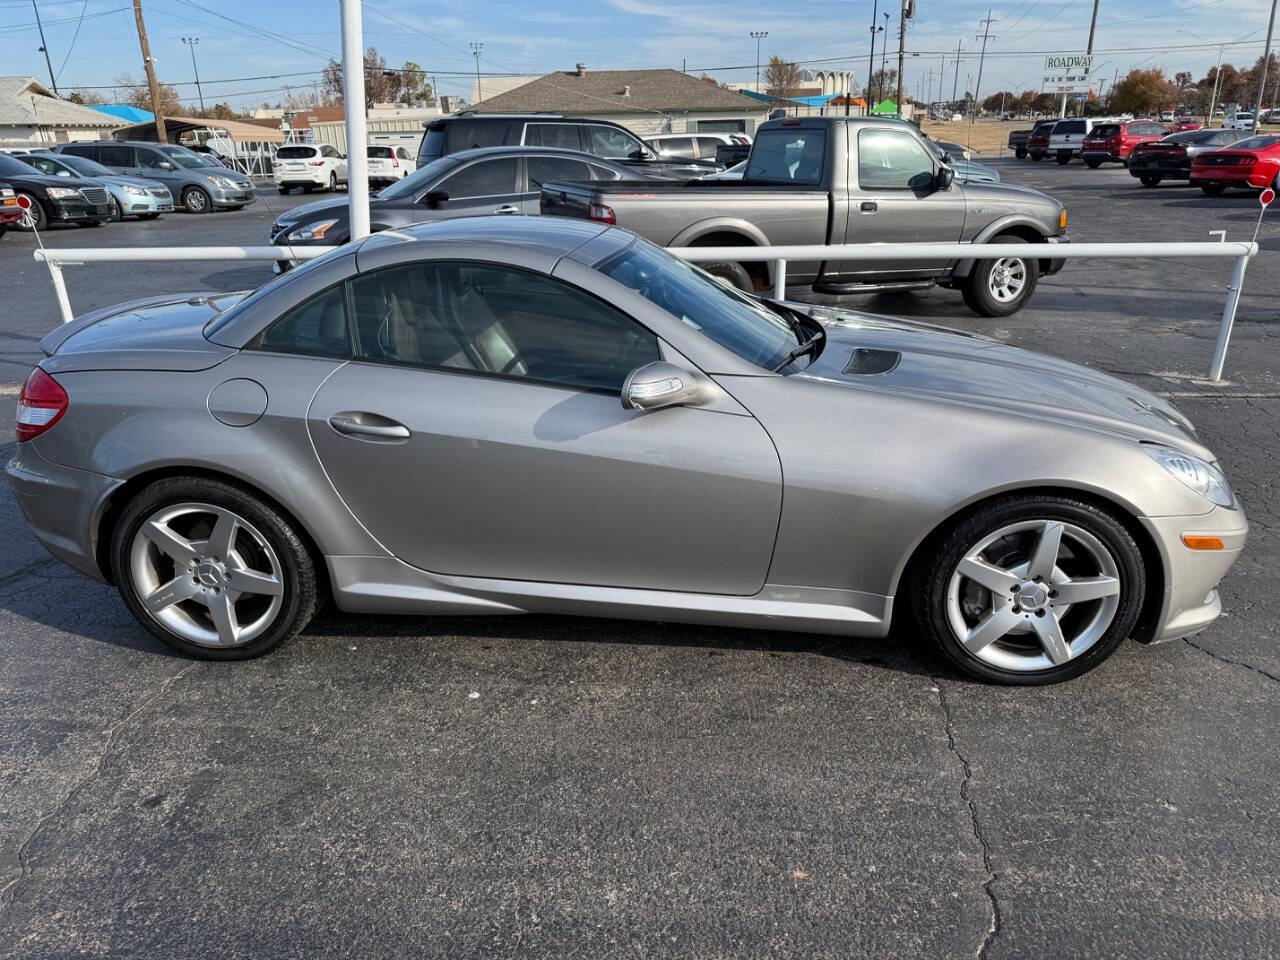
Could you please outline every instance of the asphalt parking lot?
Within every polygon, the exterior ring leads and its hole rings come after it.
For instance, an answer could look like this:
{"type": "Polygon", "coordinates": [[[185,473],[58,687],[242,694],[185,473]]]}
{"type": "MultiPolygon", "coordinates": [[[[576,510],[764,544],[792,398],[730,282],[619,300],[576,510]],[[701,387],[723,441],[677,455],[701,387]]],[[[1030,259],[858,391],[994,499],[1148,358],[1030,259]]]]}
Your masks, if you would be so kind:
{"type": "MultiPolygon", "coordinates": [[[[173,656],[134,623],[115,593],[53,562],[30,535],[6,486],[0,495],[0,957],[852,957],[1264,957],[1280,955],[1280,654],[1275,614],[1280,591],[1280,222],[1270,221],[1247,279],[1224,385],[1205,383],[1230,268],[1229,261],[1075,261],[1041,285],[1029,311],[997,322],[969,315],[956,292],[935,291],[857,301],[876,311],[924,317],[1114,372],[1174,398],[1219,455],[1254,525],[1245,555],[1222,586],[1227,615],[1200,636],[1155,648],[1130,643],[1090,675],[1051,689],[1000,689],[959,680],[917,652],[909,635],[876,642],[763,632],[565,618],[355,618],[331,612],[271,657],[241,664],[196,663],[173,656]]],[[[1182,186],[1143,189],[1122,169],[994,161],[1008,181],[1038,187],[1066,202],[1075,241],[1203,239],[1214,228],[1247,239],[1259,209],[1250,194],[1213,199],[1182,186]]],[[[32,237],[10,232],[0,244],[0,458],[13,452],[13,400],[57,315],[46,269],[31,260],[32,237]]],[[[49,232],[49,246],[264,243],[273,213],[307,199],[267,191],[266,203],[238,212],[49,232]]],[[[162,264],[67,268],[71,303],[81,311],[149,292],[253,287],[270,275],[268,265],[162,264]]]]}

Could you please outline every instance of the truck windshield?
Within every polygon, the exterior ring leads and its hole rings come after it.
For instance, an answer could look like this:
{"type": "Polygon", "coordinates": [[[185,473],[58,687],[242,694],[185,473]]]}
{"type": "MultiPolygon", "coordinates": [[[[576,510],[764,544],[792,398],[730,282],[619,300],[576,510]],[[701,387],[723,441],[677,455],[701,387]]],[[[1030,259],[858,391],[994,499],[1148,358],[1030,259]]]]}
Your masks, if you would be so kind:
{"type": "Polygon", "coordinates": [[[797,334],[785,319],[746,295],[728,287],[702,271],[642,239],[631,246],[595,266],[598,271],[634,291],[700,333],[749,362],[766,370],[774,370],[798,344],[797,334]]]}
{"type": "Polygon", "coordinates": [[[821,130],[793,128],[775,128],[759,132],[749,156],[743,182],[820,184],[825,154],[825,132],[821,130]]]}

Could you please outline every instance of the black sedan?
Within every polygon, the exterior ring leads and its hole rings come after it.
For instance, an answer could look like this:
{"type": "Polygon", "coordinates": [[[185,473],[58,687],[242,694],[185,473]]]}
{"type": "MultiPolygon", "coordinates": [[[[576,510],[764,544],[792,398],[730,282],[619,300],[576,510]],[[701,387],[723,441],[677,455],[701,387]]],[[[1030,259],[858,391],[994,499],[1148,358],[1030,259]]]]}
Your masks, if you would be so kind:
{"type": "Polygon", "coordinates": [[[1201,153],[1226,147],[1252,134],[1247,130],[1199,129],[1171,134],[1159,140],[1138,144],[1132,151],[1128,160],[1129,173],[1145,186],[1154,187],[1164,180],[1189,180],[1192,160],[1201,153]]]}
{"type": "MultiPolygon", "coordinates": [[[[640,180],[635,168],[577,151],[521,146],[470,149],[435,159],[377,194],[370,201],[370,229],[375,232],[416,223],[460,217],[496,214],[538,214],[541,184],[546,181],[640,180]]],[[[344,244],[349,238],[348,199],[340,197],[299,206],[281,214],[271,229],[271,244],[287,246],[344,244]]]]}
{"type": "Polygon", "coordinates": [[[110,199],[107,189],[99,183],[81,178],[46,175],[10,155],[0,153],[0,178],[7,182],[18,196],[27,196],[31,202],[30,213],[36,229],[42,229],[52,223],[74,223],[97,226],[110,220],[110,199]]]}

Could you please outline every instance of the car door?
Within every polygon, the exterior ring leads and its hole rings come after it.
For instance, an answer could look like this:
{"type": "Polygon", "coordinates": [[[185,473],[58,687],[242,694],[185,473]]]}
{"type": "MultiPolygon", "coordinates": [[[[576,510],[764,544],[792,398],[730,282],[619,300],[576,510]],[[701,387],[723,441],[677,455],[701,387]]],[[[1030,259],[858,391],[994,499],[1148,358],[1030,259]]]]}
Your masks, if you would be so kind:
{"type": "MultiPolygon", "coordinates": [[[[963,186],[957,181],[947,189],[938,189],[934,183],[939,164],[931,153],[913,134],[884,127],[868,127],[858,130],[850,155],[849,190],[845,236],[846,243],[954,243],[960,241],[965,227],[966,204],[963,186]]],[[[839,273],[861,279],[871,276],[934,274],[942,272],[950,261],[945,258],[926,261],[881,260],[845,261],[839,273]]]]}
{"type": "Polygon", "coordinates": [[[182,178],[175,161],[158,150],[147,147],[138,147],[133,149],[136,155],[137,174],[149,179],[158,180],[168,186],[175,199],[181,196],[182,178]]]}
{"type": "Polygon", "coordinates": [[[501,157],[474,161],[446,175],[426,192],[446,192],[449,198],[439,206],[439,216],[448,217],[520,213],[523,197],[518,185],[518,163],[516,157],[501,157]]]}
{"type": "Polygon", "coordinates": [[[540,211],[540,199],[542,184],[547,181],[574,182],[590,181],[592,177],[588,164],[581,160],[565,157],[532,155],[525,158],[528,189],[522,200],[522,212],[528,215],[538,215],[540,211]]]}
{"type": "Polygon", "coordinates": [[[348,507],[389,551],[415,568],[456,576],[739,595],[758,593],[768,571],[781,505],[781,471],[772,443],[754,418],[689,407],[639,413],[622,409],[619,391],[627,372],[662,355],[657,337],[616,308],[545,274],[489,263],[427,261],[373,270],[348,283],[355,359],[329,378],[315,396],[307,419],[317,455],[348,507]]]}

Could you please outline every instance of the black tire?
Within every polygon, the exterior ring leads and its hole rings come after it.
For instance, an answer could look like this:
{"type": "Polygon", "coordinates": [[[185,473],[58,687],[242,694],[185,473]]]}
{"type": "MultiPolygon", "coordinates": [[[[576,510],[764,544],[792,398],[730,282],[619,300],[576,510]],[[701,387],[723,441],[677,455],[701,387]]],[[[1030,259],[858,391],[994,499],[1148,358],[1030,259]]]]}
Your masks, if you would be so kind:
{"type": "Polygon", "coordinates": [[[196,477],[173,477],[159,480],[143,489],[127,504],[115,527],[111,547],[112,574],[122,598],[139,623],[165,644],[192,658],[212,660],[243,660],[263,655],[303,630],[320,607],[320,590],[314,560],[305,540],[290,522],[271,506],[239,488],[220,481],[196,477]],[[230,510],[254,525],[272,547],[280,564],[283,589],[280,608],[264,633],[244,645],[224,647],[201,646],[169,630],[143,608],[130,573],[130,555],[135,537],[145,521],[162,507],[191,502],[207,503],[230,510]]]}
{"type": "Polygon", "coordinates": [[[1100,664],[1130,635],[1143,607],[1146,584],[1146,571],[1142,553],[1132,533],[1117,515],[1090,502],[1062,496],[1040,495],[1013,495],[984,504],[941,533],[928,556],[920,557],[908,580],[912,596],[923,600],[914,609],[917,623],[928,645],[952,666],[970,676],[988,682],[1013,685],[1045,685],[1075,678],[1100,664]],[[1006,526],[1023,521],[1040,519],[1073,524],[1095,537],[1114,561],[1120,583],[1119,602],[1107,630],[1086,650],[1066,662],[1043,669],[1026,671],[1003,669],[977,657],[960,642],[947,615],[947,595],[952,575],[964,554],[985,537],[1006,526]]]}
{"type": "MultiPolygon", "coordinates": [[[[1038,261],[1021,258],[1016,258],[1022,263],[1025,277],[1021,290],[1010,300],[999,300],[991,288],[991,278],[999,260],[980,260],[975,263],[969,275],[961,284],[961,291],[966,304],[975,313],[981,316],[992,317],[1010,316],[1022,309],[1034,293],[1038,282],[1039,268],[1038,261]]],[[[1007,236],[996,236],[989,243],[1022,243],[1026,241],[1019,237],[1007,236]]]]}
{"type": "Polygon", "coordinates": [[[0,224],[0,239],[4,236],[8,228],[8,224],[0,224]]]}
{"type": "Polygon", "coordinates": [[[331,171],[328,184],[328,192],[336,192],[338,185],[338,179],[336,175],[336,171],[331,171]]]}
{"type": "Polygon", "coordinates": [[[1139,178],[1142,185],[1150,188],[1158,186],[1162,181],[1163,178],[1159,175],[1145,174],[1139,178]]]}
{"type": "Polygon", "coordinates": [[[119,204],[113,196],[110,198],[109,215],[111,222],[120,222],[123,218],[123,214],[119,204]]]}
{"type": "Polygon", "coordinates": [[[313,191],[313,184],[304,184],[300,186],[304,194],[311,194],[313,191]]]}
{"type": "Polygon", "coordinates": [[[96,220],[83,220],[78,222],[81,226],[90,227],[100,227],[104,225],[106,221],[96,220]]]}
{"type": "Polygon", "coordinates": [[[1224,193],[1226,189],[1225,185],[1219,184],[1202,184],[1201,189],[1206,195],[1215,197],[1220,196],[1224,193]]]}
{"type": "Polygon", "coordinates": [[[1018,160],[1025,159],[1028,155],[1028,150],[1024,147],[1017,147],[1015,150],[1015,155],[1018,160]]]}
{"type": "Polygon", "coordinates": [[[17,229],[24,230],[29,230],[33,228],[36,230],[44,230],[47,226],[48,221],[46,213],[43,207],[38,199],[32,195],[27,193],[19,193],[19,196],[26,196],[30,203],[30,208],[28,212],[32,219],[32,227],[21,226],[17,229]]]}
{"type": "Polygon", "coordinates": [[[707,272],[716,277],[725,281],[735,288],[750,293],[754,291],[754,286],[751,276],[741,263],[733,262],[708,262],[699,265],[707,272]]]}
{"type": "Polygon", "coordinates": [[[213,208],[212,198],[208,192],[199,187],[189,186],[182,191],[181,200],[184,208],[188,213],[197,214],[205,214],[210,212],[213,208]]]}
{"type": "Polygon", "coordinates": [[[1042,152],[1029,152],[1030,159],[1036,162],[1043,160],[1045,158],[1046,154],[1042,152]]]}
{"type": "Polygon", "coordinates": [[[1089,159],[1085,160],[1086,166],[1090,169],[1096,169],[1100,167],[1102,163],[1102,161],[1098,159],[1089,159]]]}
{"type": "Polygon", "coordinates": [[[288,185],[281,184],[277,187],[278,193],[282,195],[287,195],[291,193],[292,187],[288,185]]]}
{"type": "Polygon", "coordinates": [[[1056,155],[1056,162],[1060,165],[1065,165],[1069,164],[1072,157],[1071,151],[1058,151],[1056,155]]]}

